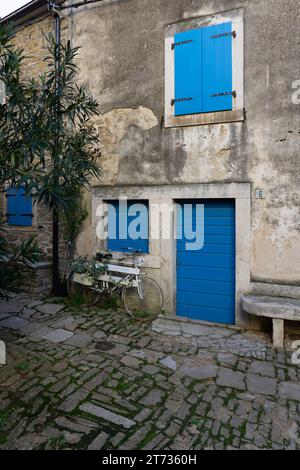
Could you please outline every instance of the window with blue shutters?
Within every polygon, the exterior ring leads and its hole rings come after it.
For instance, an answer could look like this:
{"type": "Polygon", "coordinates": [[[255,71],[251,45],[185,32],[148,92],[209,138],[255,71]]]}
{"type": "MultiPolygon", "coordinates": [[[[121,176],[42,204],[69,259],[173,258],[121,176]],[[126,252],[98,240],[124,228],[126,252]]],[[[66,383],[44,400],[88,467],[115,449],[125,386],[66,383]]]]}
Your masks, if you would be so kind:
{"type": "Polygon", "coordinates": [[[107,201],[108,211],[108,235],[107,248],[112,251],[129,252],[136,249],[142,253],[149,253],[149,226],[148,201],[134,200],[115,200],[113,201],[107,201]]]}
{"type": "Polygon", "coordinates": [[[178,33],[174,35],[174,42],[172,45],[174,52],[174,85],[175,95],[172,101],[175,116],[233,110],[233,99],[237,93],[233,90],[232,77],[232,42],[235,37],[235,33],[232,29],[232,23],[229,22],[178,33]]]}
{"type": "Polygon", "coordinates": [[[33,216],[32,209],[32,196],[26,196],[24,188],[17,189],[13,187],[6,190],[5,194],[6,198],[6,220],[8,225],[17,226],[32,226],[32,220],[33,216]]]}

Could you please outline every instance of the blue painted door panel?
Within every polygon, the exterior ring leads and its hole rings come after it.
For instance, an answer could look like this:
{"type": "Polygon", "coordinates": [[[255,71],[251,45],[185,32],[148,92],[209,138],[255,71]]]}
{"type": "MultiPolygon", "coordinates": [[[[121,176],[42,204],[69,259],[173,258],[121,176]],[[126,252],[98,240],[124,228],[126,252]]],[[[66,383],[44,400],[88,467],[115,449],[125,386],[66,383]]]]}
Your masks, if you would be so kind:
{"type": "Polygon", "coordinates": [[[25,196],[25,191],[23,188],[17,189],[13,187],[6,190],[7,206],[7,221],[8,225],[23,226],[32,226],[32,196],[25,196]]]}
{"type": "MultiPolygon", "coordinates": [[[[189,315],[185,315],[183,314],[180,316],[187,316],[192,319],[198,319],[216,323],[220,321],[218,318],[222,318],[223,315],[222,312],[223,309],[220,309],[211,307],[207,307],[201,306],[201,318],[199,318],[199,306],[190,305],[188,308],[189,308],[189,315]]],[[[185,310],[186,306],[184,305],[178,304],[178,308],[177,306],[178,311],[182,310],[183,311],[185,310]]],[[[225,323],[230,324],[227,322],[225,322],[221,320],[221,323],[225,323]]]]}
{"type": "Polygon", "coordinates": [[[185,266],[197,266],[207,268],[214,267],[218,268],[222,268],[226,265],[226,268],[235,269],[235,262],[234,257],[232,253],[227,254],[215,253],[208,253],[203,250],[200,252],[194,251],[186,252],[183,261],[179,258],[177,262],[177,266],[181,266],[182,263],[184,267],[185,266]]]}
{"type": "Polygon", "coordinates": [[[175,101],[175,116],[189,114],[200,113],[202,108],[202,99],[201,95],[202,85],[202,60],[201,56],[202,42],[202,36],[201,29],[197,29],[175,34],[174,39],[175,44],[174,53],[175,81],[175,100],[184,100],[182,101],[175,101]]]}
{"type": "Polygon", "coordinates": [[[207,294],[201,291],[201,299],[199,304],[199,291],[197,291],[188,293],[188,296],[186,296],[186,292],[180,291],[177,294],[178,303],[188,306],[193,305],[191,306],[207,307],[220,308],[220,305],[222,305],[222,308],[233,310],[234,308],[234,299],[232,295],[226,294],[227,295],[216,293],[212,293],[214,294],[209,293],[207,294]]]}
{"type": "Polygon", "coordinates": [[[127,208],[120,206],[119,201],[108,201],[108,249],[112,251],[129,252],[128,248],[138,250],[143,253],[149,253],[148,226],[149,221],[148,212],[148,201],[127,200],[127,208]],[[141,222],[142,223],[137,225],[137,234],[138,238],[133,238],[129,232],[130,223],[135,221],[138,217],[141,222]],[[122,227],[120,227],[120,221],[122,221],[122,227]],[[112,209],[113,206],[114,212],[112,209]]]}
{"type": "MultiPolygon", "coordinates": [[[[218,241],[217,243],[205,243],[205,244],[201,251],[201,254],[205,253],[214,254],[218,253],[223,254],[231,254],[235,252],[235,247],[230,243],[225,243],[221,245],[220,245],[218,241]]],[[[184,247],[185,243],[184,241],[178,241],[178,248],[180,248],[184,247]]]]}
{"type": "Polygon", "coordinates": [[[202,95],[203,112],[210,112],[228,110],[232,110],[232,95],[211,96],[226,93],[232,93],[232,35],[221,36],[225,33],[230,33],[232,30],[232,22],[217,25],[208,27],[202,29],[202,45],[203,83],[202,95]]]}
{"type": "MultiPolygon", "coordinates": [[[[213,284],[210,280],[198,279],[189,279],[181,278],[180,287],[180,291],[187,293],[189,292],[193,292],[201,290],[205,294],[214,294],[217,292],[221,295],[227,295],[229,290],[228,281],[220,281],[214,280],[213,284]]],[[[234,283],[232,283],[232,291],[234,294],[235,287],[234,283]]]]}
{"type": "MultiPolygon", "coordinates": [[[[178,211],[178,233],[183,233],[183,238],[177,241],[177,315],[203,320],[231,324],[235,324],[235,200],[188,200],[179,202],[181,210],[178,211]],[[185,245],[191,241],[185,238],[185,226],[192,227],[195,231],[196,223],[196,204],[204,204],[204,243],[202,249],[188,250],[185,245]],[[193,204],[193,211],[185,211],[184,204],[193,204]]],[[[203,223],[197,223],[199,228],[203,223]]]]}
{"type": "MultiPolygon", "coordinates": [[[[234,275],[234,270],[223,268],[216,269],[215,267],[208,268],[191,266],[188,267],[184,266],[177,266],[177,277],[179,281],[181,277],[182,278],[187,279],[200,279],[212,281],[214,280],[228,282],[232,282],[232,278],[234,275]]],[[[178,253],[177,256],[178,258],[178,253]]]]}

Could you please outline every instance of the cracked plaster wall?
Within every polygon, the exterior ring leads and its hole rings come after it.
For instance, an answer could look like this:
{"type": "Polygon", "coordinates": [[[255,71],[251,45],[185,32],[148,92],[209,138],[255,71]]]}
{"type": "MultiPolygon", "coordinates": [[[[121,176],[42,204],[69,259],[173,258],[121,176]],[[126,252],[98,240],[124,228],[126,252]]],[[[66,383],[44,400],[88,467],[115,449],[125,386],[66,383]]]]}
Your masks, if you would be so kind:
{"type": "MultiPolygon", "coordinates": [[[[121,0],[110,1],[73,12],[69,19],[69,34],[74,44],[81,46],[80,56],[81,82],[86,84],[100,103],[101,114],[94,124],[101,139],[102,178],[95,185],[175,184],[221,182],[252,182],[251,216],[252,224],[251,276],[254,281],[300,285],[300,105],[292,104],[292,83],[300,77],[300,64],[298,53],[300,44],[299,15],[299,2],[295,0],[239,0],[207,1],[201,0],[121,0]],[[245,122],[167,129],[161,125],[164,111],[164,28],[169,23],[240,7],[244,8],[245,32],[245,122]],[[265,189],[266,198],[262,200],[255,199],[255,188],[265,189]]],[[[88,252],[90,245],[90,219],[78,244],[80,252],[88,252]]]]}

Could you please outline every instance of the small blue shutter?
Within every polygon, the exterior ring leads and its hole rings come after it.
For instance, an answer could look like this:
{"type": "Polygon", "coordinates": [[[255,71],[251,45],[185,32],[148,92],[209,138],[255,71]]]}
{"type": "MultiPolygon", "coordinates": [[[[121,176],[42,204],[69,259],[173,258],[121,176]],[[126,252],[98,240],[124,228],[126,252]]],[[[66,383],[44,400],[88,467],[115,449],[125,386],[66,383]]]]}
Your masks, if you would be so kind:
{"type": "Polygon", "coordinates": [[[216,96],[211,96],[223,93],[232,93],[232,35],[227,35],[223,36],[223,34],[232,32],[232,23],[230,22],[208,27],[202,29],[202,54],[203,80],[202,99],[203,105],[202,112],[210,112],[228,110],[232,110],[232,95],[216,96]]]}
{"type": "Polygon", "coordinates": [[[32,196],[26,197],[24,188],[17,189],[13,187],[6,191],[7,203],[7,225],[24,226],[32,226],[32,196]]]}
{"type": "Polygon", "coordinates": [[[175,34],[174,41],[175,87],[175,116],[190,114],[200,113],[202,108],[202,101],[201,96],[202,82],[201,45],[202,41],[201,36],[201,29],[197,29],[175,34]],[[176,101],[177,100],[184,100],[182,101],[176,101]]]}
{"type": "Polygon", "coordinates": [[[108,201],[108,249],[112,251],[130,252],[129,248],[134,250],[138,250],[142,253],[149,253],[148,214],[148,202],[136,200],[137,201],[127,200],[127,208],[126,208],[119,204],[119,201],[108,201]],[[133,238],[129,232],[130,224],[137,220],[138,217],[142,225],[138,224],[137,231],[142,234],[136,239],[133,238]],[[123,223],[120,227],[120,218],[123,223]]]}

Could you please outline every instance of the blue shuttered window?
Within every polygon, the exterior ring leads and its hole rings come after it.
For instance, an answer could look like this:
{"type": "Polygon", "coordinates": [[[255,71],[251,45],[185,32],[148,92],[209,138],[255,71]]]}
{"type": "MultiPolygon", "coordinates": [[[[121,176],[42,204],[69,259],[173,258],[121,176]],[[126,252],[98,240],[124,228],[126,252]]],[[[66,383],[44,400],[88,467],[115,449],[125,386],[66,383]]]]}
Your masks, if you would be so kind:
{"type": "Polygon", "coordinates": [[[190,114],[203,113],[228,110],[232,110],[232,36],[232,22],[221,24],[179,33],[174,36],[175,91],[175,116],[190,114]]]}
{"type": "Polygon", "coordinates": [[[7,201],[6,208],[7,224],[17,226],[32,226],[32,216],[33,218],[32,209],[32,197],[30,196],[26,197],[24,188],[17,189],[13,187],[6,191],[6,197],[7,201]]]}
{"type": "Polygon", "coordinates": [[[191,114],[198,113],[202,106],[201,86],[202,78],[202,60],[201,56],[202,38],[201,30],[199,29],[176,34],[174,35],[175,63],[175,115],[191,114]]]}
{"type": "Polygon", "coordinates": [[[132,250],[138,250],[142,253],[149,253],[149,231],[148,227],[149,223],[148,208],[148,201],[132,200],[128,200],[126,201],[107,201],[108,209],[108,241],[107,246],[110,251],[130,252],[132,250]]]}

